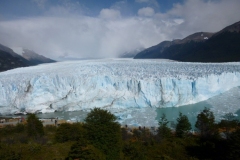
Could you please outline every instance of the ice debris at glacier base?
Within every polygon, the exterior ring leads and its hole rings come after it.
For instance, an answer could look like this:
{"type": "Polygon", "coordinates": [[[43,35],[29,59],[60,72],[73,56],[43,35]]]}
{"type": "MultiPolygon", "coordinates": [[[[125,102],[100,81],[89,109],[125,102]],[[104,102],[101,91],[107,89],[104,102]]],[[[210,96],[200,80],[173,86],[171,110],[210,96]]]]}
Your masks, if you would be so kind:
{"type": "Polygon", "coordinates": [[[123,59],[103,59],[101,60],[86,60],[80,61],[60,62],[52,64],[47,64],[31,67],[20,68],[0,73],[0,114],[12,114],[16,112],[40,112],[44,113],[58,111],[73,111],[99,107],[107,109],[110,108],[122,108],[135,107],[139,108],[146,107],[171,107],[194,103],[205,100],[240,85],[240,63],[192,63],[174,62],[163,60],[145,60],[123,59]]]}

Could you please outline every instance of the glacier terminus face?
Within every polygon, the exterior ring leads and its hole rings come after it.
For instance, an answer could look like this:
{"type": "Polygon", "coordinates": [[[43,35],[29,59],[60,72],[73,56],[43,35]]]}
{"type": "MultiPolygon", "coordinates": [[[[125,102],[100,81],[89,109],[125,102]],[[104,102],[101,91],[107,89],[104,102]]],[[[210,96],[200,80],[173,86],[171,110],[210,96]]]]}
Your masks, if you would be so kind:
{"type": "Polygon", "coordinates": [[[23,112],[30,113],[64,111],[72,111],[83,110],[98,107],[107,109],[118,108],[167,107],[174,107],[199,102],[220,94],[234,87],[240,86],[240,63],[187,63],[164,60],[146,60],[124,59],[102,59],[98,60],[89,60],[62,62],[15,69],[0,73],[0,114],[2,115],[23,112]]]}

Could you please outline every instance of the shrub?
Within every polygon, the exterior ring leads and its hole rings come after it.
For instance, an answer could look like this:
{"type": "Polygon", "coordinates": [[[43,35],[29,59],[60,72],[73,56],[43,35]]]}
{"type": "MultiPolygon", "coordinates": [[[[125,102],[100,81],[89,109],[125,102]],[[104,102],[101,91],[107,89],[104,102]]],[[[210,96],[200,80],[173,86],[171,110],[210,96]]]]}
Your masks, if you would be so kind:
{"type": "Polygon", "coordinates": [[[87,116],[85,120],[86,135],[88,140],[92,145],[100,150],[105,154],[106,154],[106,159],[120,159],[121,145],[121,139],[122,141],[121,135],[121,131],[120,126],[116,121],[116,117],[108,111],[97,108],[94,108],[87,116]]]}
{"type": "Polygon", "coordinates": [[[83,138],[84,130],[82,124],[80,123],[68,124],[70,123],[64,123],[62,124],[58,127],[56,131],[55,138],[56,142],[60,142],[61,143],[69,141],[76,141],[83,138]]]}
{"type": "Polygon", "coordinates": [[[179,117],[177,119],[176,131],[176,135],[179,137],[185,137],[187,133],[191,130],[191,125],[189,121],[187,116],[186,115],[182,115],[181,111],[179,114],[179,117]]]}
{"type": "Polygon", "coordinates": [[[27,118],[27,130],[28,136],[33,137],[40,137],[44,135],[43,125],[41,121],[37,118],[35,114],[29,114],[27,118]]]}

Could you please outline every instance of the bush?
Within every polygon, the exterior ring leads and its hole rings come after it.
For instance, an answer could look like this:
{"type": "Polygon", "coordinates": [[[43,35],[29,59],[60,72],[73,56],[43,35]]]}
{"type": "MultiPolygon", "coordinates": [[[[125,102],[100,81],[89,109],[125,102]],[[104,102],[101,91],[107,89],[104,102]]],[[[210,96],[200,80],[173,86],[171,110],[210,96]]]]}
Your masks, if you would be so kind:
{"type": "Polygon", "coordinates": [[[215,136],[216,131],[215,118],[213,114],[213,112],[209,111],[211,110],[205,107],[205,109],[201,112],[198,114],[197,119],[195,126],[199,131],[200,133],[201,138],[206,139],[206,138],[208,139],[212,137],[214,134],[215,136]]]}
{"type": "Polygon", "coordinates": [[[86,135],[88,140],[92,145],[100,150],[106,155],[106,159],[120,159],[121,145],[121,139],[122,141],[121,135],[121,131],[120,126],[116,121],[116,117],[108,111],[97,108],[94,108],[87,116],[85,120],[86,135]]]}
{"type": "Polygon", "coordinates": [[[41,121],[37,118],[35,114],[29,114],[27,118],[27,130],[28,136],[36,138],[36,137],[40,137],[44,135],[43,125],[41,121]]]}
{"type": "Polygon", "coordinates": [[[75,143],[71,146],[71,149],[66,160],[80,159],[87,160],[104,160],[106,158],[104,154],[103,154],[97,149],[93,146],[91,145],[89,145],[85,142],[87,141],[82,140],[84,141],[79,141],[75,143]]]}
{"type": "Polygon", "coordinates": [[[64,143],[62,142],[72,141],[76,141],[83,138],[84,130],[82,124],[80,123],[68,124],[70,123],[64,123],[62,124],[57,128],[55,136],[55,141],[57,142],[64,143]]]}
{"type": "Polygon", "coordinates": [[[232,160],[239,159],[240,159],[240,129],[237,129],[236,131],[231,134],[230,133],[228,148],[229,146],[229,159],[234,159],[232,160]]]}
{"type": "Polygon", "coordinates": [[[4,146],[0,145],[0,159],[3,160],[20,160],[22,158],[20,153],[18,153],[12,150],[6,146],[4,146]]]}
{"type": "Polygon", "coordinates": [[[189,132],[191,129],[191,125],[189,121],[187,116],[186,115],[182,115],[181,111],[179,114],[179,117],[177,118],[176,133],[177,136],[183,138],[181,137],[185,137],[188,132],[189,134],[189,132]]]}
{"type": "Polygon", "coordinates": [[[128,143],[124,145],[122,150],[124,155],[124,159],[135,160],[142,160],[146,159],[145,154],[142,152],[141,147],[142,147],[141,143],[128,143]]]}
{"type": "Polygon", "coordinates": [[[25,127],[26,127],[24,124],[18,123],[15,127],[14,131],[15,129],[15,133],[21,133],[25,131],[25,127]]]}
{"type": "Polygon", "coordinates": [[[171,137],[172,133],[171,134],[171,129],[167,126],[169,122],[166,118],[166,116],[167,115],[163,114],[162,115],[159,122],[158,133],[158,138],[159,136],[160,140],[164,140],[163,139],[171,137]]]}
{"type": "Polygon", "coordinates": [[[0,133],[3,137],[4,136],[12,135],[16,133],[21,133],[25,131],[25,125],[21,124],[17,124],[16,126],[10,125],[6,125],[4,128],[0,129],[0,133]]]}

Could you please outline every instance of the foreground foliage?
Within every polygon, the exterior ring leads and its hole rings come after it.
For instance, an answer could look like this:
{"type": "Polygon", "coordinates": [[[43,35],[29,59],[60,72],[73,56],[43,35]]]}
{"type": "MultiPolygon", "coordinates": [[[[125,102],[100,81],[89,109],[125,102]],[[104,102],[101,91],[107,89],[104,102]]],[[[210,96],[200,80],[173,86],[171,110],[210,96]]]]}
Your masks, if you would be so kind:
{"type": "Polygon", "coordinates": [[[97,108],[94,108],[87,116],[85,120],[85,124],[84,126],[86,130],[86,136],[87,140],[97,148],[103,152],[107,156],[106,159],[111,159],[109,160],[116,159],[120,159],[121,141],[121,133],[120,126],[121,125],[116,122],[116,117],[108,111],[97,108]]]}
{"type": "Polygon", "coordinates": [[[197,121],[195,125],[195,126],[199,131],[201,138],[209,138],[214,135],[216,127],[215,122],[215,118],[213,114],[214,113],[209,110],[211,109],[205,108],[200,114],[199,113],[197,117],[197,121]]]}
{"type": "Polygon", "coordinates": [[[191,129],[191,125],[189,121],[187,116],[182,114],[180,111],[179,116],[177,119],[176,131],[176,135],[181,138],[186,137],[189,132],[191,129]]]}
{"type": "Polygon", "coordinates": [[[169,122],[167,119],[165,114],[162,114],[162,115],[159,122],[158,132],[158,136],[160,139],[161,140],[168,138],[171,136],[171,129],[167,126],[169,122]]]}
{"type": "Polygon", "coordinates": [[[28,136],[33,137],[40,137],[44,135],[43,125],[41,121],[37,118],[35,114],[29,114],[27,118],[27,130],[28,136]]]}
{"type": "Polygon", "coordinates": [[[36,115],[30,117],[34,120],[29,124],[19,124],[15,126],[7,126],[0,129],[0,160],[20,160],[31,159],[36,160],[41,159],[50,160],[54,159],[58,160],[63,159],[72,160],[76,159],[93,160],[119,159],[128,160],[148,160],[154,159],[173,160],[177,159],[180,160],[215,159],[229,159],[231,160],[240,159],[240,130],[238,121],[229,117],[229,115],[219,123],[215,122],[214,116],[210,110],[206,108],[198,115],[196,125],[200,131],[196,134],[192,134],[188,132],[190,129],[189,122],[186,116],[180,113],[177,122],[175,131],[168,128],[168,121],[165,115],[162,115],[157,132],[153,132],[150,128],[141,127],[135,128],[121,127],[116,121],[116,117],[106,110],[95,108],[88,115],[84,123],[77,123],[71,124],[65,123],[58,126],[47,126],[43,127],[35,120],[36,115]],[[33,136],[29,137],[29,127],[35,124],[39,127],[32,127],[31,131],[33,136]],[[220,137],[218,133],[228,136],[220,137]]]}
{"type": "Polygon", "coordinates": [[[84,132],[83,125],[80,123],[68,124],[70,123],[64,123],[60,125],[56,130],[55,137],[55,141],[61,143],[69,141],[78,141],[79,139],[83,139],[84,132]]]}

